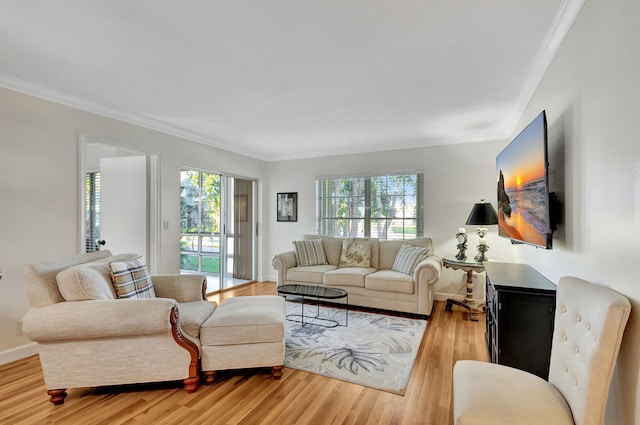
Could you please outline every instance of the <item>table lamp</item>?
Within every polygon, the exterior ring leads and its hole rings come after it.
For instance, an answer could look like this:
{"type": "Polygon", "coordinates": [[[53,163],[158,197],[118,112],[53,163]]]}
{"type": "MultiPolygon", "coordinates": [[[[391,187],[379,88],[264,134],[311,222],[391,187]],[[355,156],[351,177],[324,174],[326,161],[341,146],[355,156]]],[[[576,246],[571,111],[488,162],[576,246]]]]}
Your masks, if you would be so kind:
{"type": "Polygon", "coordinates": [[[478,252],[474,259],[477,262],[487,261],[486,251],[489,249],[485,237],[488,230],[482,226],[498,224],[498,219],[497,214],[491,203],[485,202],[483,198],[480,203],[475,203],[466,222],[466,225],[478,225],[479,227],[476,231],[479,237],[479,242],[477,247],[478,252]]]}

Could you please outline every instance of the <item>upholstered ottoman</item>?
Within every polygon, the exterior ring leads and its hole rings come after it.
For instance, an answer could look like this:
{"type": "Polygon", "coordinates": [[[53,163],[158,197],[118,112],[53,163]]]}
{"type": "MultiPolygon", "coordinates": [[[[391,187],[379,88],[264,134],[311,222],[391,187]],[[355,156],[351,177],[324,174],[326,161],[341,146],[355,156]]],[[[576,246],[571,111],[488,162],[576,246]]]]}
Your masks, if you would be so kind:
{"type": "Polygon", "coordinates": [[[285,312],[285,299],[279,296],[267,295],[263,296],[244,296],[231,298],[222,302],[202,325],[200,330],[201,352],[201,366],[205,376],[205,383],[209,384],[213,383],[216,371],[232,369],[271,367],[273,378],[280,379],[284,362],[285,334],[284,328],[285,312]]]}

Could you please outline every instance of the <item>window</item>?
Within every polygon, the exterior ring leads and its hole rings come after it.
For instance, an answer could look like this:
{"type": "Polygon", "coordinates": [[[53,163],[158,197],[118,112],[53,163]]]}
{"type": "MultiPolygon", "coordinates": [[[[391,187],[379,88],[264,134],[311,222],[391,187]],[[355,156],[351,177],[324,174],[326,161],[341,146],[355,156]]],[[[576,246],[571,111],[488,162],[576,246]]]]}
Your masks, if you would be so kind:
{"type": "Polygon", "coordinates": [[[100,172],[89,172],[85,174],[85,248],[86,252],[91,252],[98,251],[100,246],[96,243],[100,238],[100,172]]]}
{"type": "Polygon", "coordinates": [[[341,237],[370,237],[382,239],[409,239],[423,236],[423,173],[361,177],[328,178],[316,180],[316,233],[341,237]]]}

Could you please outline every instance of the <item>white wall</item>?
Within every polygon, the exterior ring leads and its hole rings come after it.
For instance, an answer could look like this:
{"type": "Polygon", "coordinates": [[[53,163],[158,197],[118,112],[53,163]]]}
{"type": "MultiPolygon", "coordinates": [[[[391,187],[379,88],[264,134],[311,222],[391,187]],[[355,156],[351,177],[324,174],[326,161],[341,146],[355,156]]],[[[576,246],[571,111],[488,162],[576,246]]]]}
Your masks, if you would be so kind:
{"type": "MultiPolygon", "coordinates": [[[[507,142],[501,142],[463,144],[446,147],[437,147],[340,156],[312,159],[275,162],[269,163],[269,179],[265,189],[266,203],[270,219],[267,228],[265,253],[269,259],[278,253],[292,249],[292,240],[299,240],[304,233],[315,233],[315,179],[322,176],[337,176],[419,170],[424,172],[425,199],[424,211],[425,217],[424,235],[433,238],[435,254],[442,256],[453,256],[457,253],[455,235],[464,224],[474,204],[484,198],[495,204],[495,155],[507,142]],[[276,192],[298,192],[298,223],[275,222],[276,192]]],[[[460,288],[463,283],[462,273],[446,269],[436,287],[436,292],[452,292],[452,285],[460,288]]],[[[493,245],[503,241],[494,241],[496,226],[488,226],[493,232],[487,237],[491,249],[488,254],[492,256],[493,245]]],[[[474,256],[477,238],[474,234],[470,236],[469,253],[474,256]]],[[[275,270],[265,270],[265,276],[272,280],[276,279],[275,270]]],[[[467,226],[470,232],[474,231],[474,226],[467,226]]]]}
{"type": "Polygon", "coordinates": [[[23,266],[28,263],[54,260],[80,252],[79,181],[79,133],[106,143],[159,156],[160,221],[168,220],[169,230],[160,230],[160,260],[153,271],[161,273],[179,273],[179,174],[181,166],[189,166],[258,179],[260,188],[266,174],[266,166],[263,162],[74,109],[8,90],[0,89],[0,269],[5,273],[0,283],[0,362],[10,361],[23,354],[22,347],[29,342],[25,337],[17,335],[17,322],[26,312],[28,303],[23,282],[23,266]]]}
{"type": "Polygon", "coordinates": [[[640,284],[636,268],[640,235],[640,140],[637,120],[640,115],[640,3],[636,0],[593,0],[588,2],[574,25],[526,110],[523,122],[531,119],[540,109],[546,109],[553,132],[555,155],[564,156],[564,186],[565,232],[552,251],[528,250],[521,252],[521,259],[531,264],[552,280],[571,274],[611,287],[629,297],[632,303],[632,315],[626,330],[612,390],[615,399],[609,406],[607,424],[640,424],[640,284]]]}

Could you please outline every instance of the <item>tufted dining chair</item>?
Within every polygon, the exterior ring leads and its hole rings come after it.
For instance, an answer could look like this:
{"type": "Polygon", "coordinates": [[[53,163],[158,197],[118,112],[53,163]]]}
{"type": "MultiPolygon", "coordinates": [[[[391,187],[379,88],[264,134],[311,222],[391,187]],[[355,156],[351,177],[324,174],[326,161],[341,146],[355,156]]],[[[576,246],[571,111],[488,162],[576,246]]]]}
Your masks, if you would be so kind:
{"type": "Polygon", "coordinates": [[[558,282],[555,319],[548,381],[526,372],[506,366],[477,361],[465,360],[456,362],[453,373],[454,425],[515,425],[534,424],[557,425],[602,425],[611,381],[624,329],[632,307],[626,297],[612,290],[574,277],[564,277],[558,282]]]}

